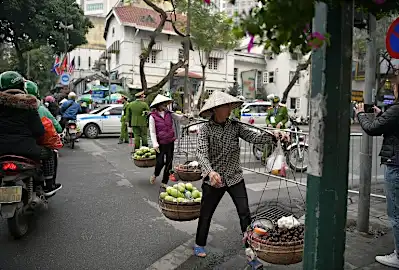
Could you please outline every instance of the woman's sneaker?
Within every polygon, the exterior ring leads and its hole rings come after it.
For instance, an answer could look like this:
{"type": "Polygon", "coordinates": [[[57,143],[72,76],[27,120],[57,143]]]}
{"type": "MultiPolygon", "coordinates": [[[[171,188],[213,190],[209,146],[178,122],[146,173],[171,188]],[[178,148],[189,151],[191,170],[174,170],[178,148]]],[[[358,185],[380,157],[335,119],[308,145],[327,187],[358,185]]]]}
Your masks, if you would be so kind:
{"type": "Polygon", "coordinates": [[[378,262],[384,265],[395,268],[399,269],[399,260],[398,255],[396,251],[392,252],[394,253],[388,255],[382,256],[376,256],[375,259],[378,262]]]}
{"type": "Polygon", "coordinates": [[[56,192],[62,188],[62,185],[58,183],[51,186],[47,186],[47,184],[44,190],[44,195],[47,197],[54,195],[56,192]]]}

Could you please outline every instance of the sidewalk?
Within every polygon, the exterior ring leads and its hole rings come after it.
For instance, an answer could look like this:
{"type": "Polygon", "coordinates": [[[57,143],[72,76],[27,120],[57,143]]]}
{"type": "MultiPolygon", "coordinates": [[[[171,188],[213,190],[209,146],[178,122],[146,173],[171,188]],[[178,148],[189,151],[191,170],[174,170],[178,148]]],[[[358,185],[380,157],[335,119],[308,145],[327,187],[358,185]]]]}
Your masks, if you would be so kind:
{"type": "MultiPolygon", "coordinates": [[[[381,200],[372,200],[370,214],[370,235],[364,235],[356,232],[356,221],[358,204],[357,203],[357,196],[352,196],[348,203],[348,211],[345,258],[345,270],[353,270],[357,269],[368,270],[388,270],[393,268],[383,266],[375,261],[375,255],[385,255],[390,253],[394,250],[393,237],[385,210],[385,201],[381,200]]],[[[230,258],[229,260],[213,269],[250,269],[246,264],[246,260],[242,251],[241,253],[230,258]]],[[[264,262],[264,269],[271,270],[302,270],[302,263],[287,266],[273,265],[264,262]]]]}

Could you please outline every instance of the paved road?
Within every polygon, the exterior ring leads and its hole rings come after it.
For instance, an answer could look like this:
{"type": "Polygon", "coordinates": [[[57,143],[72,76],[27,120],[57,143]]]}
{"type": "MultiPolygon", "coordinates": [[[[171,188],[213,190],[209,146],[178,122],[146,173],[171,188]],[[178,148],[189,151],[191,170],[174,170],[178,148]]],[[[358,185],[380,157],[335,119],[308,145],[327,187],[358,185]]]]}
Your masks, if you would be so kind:
{"type": "MultiPolygon", "coordinates": [[[[212,254],[205,260],[193,259],[191,250],[196,228],[196,221],[180,223],[167,220],[160,212],[157,205],[158,185],[151,186],[148,181],[153,169],[140,169],[134,166],[129,158],[130,149],[125,145],[116,145],[117,139],[103,138],[96,140],[81,140],[75,150],[61,149],[60,156],[59,180],[65,187],[51,200],[49,210],[39,213],[30,234],[22,240],[16,241],[8,235],[5,221],[0,222],[0,270],[35,269],[51,270],[116,269],[140,270],[147,269],[182,269],[232,269],[223,265],[237,259],[245,266],[241,248],[238,219],[232,202],[226,194],[215,214],[214,222],[211,227],[211,238],[208,245],[212,254]]],[[[253,178],[248,174],[247,181],[251,209],[255,210],[263,194],[262,201],[279,198],[286,201],[289,191],[294,204],[302,204],[300,188],[296,186],[285,186],[285,182],[270,182],[267,190],[263,193],[261,188],[265,186],[266,179],[253,178]],[[278,192],[279,186],[284,187],[278,192]]],[[[244,269],[240,266],[233,269],[244,269]]]]}

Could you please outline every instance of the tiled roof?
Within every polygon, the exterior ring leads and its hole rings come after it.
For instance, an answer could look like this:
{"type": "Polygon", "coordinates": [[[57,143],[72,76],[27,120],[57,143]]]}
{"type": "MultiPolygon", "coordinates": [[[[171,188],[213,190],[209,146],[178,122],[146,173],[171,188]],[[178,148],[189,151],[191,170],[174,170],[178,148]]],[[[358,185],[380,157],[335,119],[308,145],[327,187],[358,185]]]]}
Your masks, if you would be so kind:
{"type": "MultiPolygon", "coordinates": [[[[155,29],[158,25],[160,21],[160,16],[157,12],[152,9],[148,8],[143,8],[135,6],[124,6],[120,7],[115,7],[114,9],[115,13],[123,25],[124,24],[134,24],[138,26],[146,27],[155,29]]],[[[180,14],[176,14],[176,22],[177,20],[176,26],[178,29],[182,29],[182,27],[186,20],[186,17],[180,14]]],[[[171,22],[166,22],[163,31],[169,31],[174,32],[171,22]]],[[[170,16],[173,14],[169,13],[168,15],[170,16]]]]}

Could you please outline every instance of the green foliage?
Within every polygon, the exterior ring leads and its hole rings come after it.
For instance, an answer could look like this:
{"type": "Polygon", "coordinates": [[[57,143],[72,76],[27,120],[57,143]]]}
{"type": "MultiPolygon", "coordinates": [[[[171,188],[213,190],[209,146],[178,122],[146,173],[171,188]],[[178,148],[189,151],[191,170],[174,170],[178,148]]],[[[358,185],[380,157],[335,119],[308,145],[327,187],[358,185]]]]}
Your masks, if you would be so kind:
{"type": "MultiPolygon", "coordinates": [[[[231,19],[226,17],[225,13],[212,11],[206,3],[198,1],[192,1],[190,10],[191,22],[191,27],[190,31],[191,39],[196,49],[200,51],[206,56],[213,50],[218,49],[230,50],[235,48],[237,44],[237,38],[233,35],[232,30],[233,25],[231,19]]],[[[182,12],[187,12],[187,3],[184,1],[178,1],[178,10],[182,12]]],[[[202,62],[206,65],[206,61],[202,62]]]]}
{"type": "Polygon", "coordinates": [[[5,1],[0,1],[0,8],[1,12],[0,21],[0,43],[10,43],[15,47],[21,71],[25,71],[25,67],[23,59],[23,54],[33,49],[48,45],[52,47],[55,53],[65,52],[64,39],[64,31],[60,26],[61,21],[67,25],[73,24],[74,29],[68,30],[69,36],[69,44],[68,51],[74,50],[74,48],[87,42],[85,36],[89,29],[93,27],[92,23],[84,15],[75,0],[45,0],[41,1],[33,0],[9,0],[5,1]]]}
{"type": "MultiPolygon", "coordinates": [[[[29,68],[27,65],[27,71],[25,75],[29,75],[27,79],[31,80],[38,84],[39,90],[40,95],[43,96],[49,93],[50,89],[52,89],[56,82],[56,76],[54,73],[50,72],[52,68],[54,61],[54,52],[50,47],[46,46],[42,46],[32,50],[23,54],[23,59],[28,63],[28,53],[29,55],[29,68]]],[[[12,47],[4,45],[0,50],[0,73],[8,70],[12,70],[19,71],[18,58],[15,51],[12,47]]]]}
{"type": "MultiPolygon", "coordinates": [[[[244,37],[247,33],[256,37],[254,42],[265,45],[265,49],[270,49],[275,53],[280,53],[283,48],[287,48],[291,52],[299,49],[304,55],[312,49],[308,44],[307,35],[303,32],[312,22],[314,15],[314,4],[319,1],[311,0],[258,0],[258,6],[252,9],[251,13],[240,15],[240,24],[234,28],[234,32],[237,37],[244,37]]],[[[388,0],[383,4],[378,5],[371,0],[355,0],[356,8],[363,11],[370,12],[376,15],[378,19],[399,11],[399,1],[392,1],[388,0]]],[[[333,5],[339,5],[341,1],[337,0],[324,0],[333,5]]],[[[325,35],[328,33],[320,33],[325,35]]]]}

